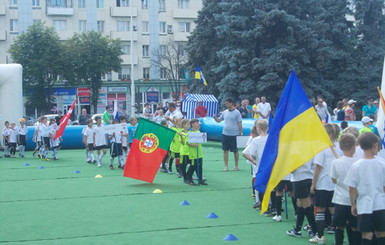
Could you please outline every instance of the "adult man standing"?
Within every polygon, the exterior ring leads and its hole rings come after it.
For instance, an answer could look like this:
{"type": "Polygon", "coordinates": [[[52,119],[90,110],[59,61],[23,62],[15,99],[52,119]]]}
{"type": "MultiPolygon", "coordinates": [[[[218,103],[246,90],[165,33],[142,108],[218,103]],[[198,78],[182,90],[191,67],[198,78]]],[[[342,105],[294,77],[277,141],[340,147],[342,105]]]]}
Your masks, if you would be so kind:
{"type": "Polygon", "coordinates": [[[242,130],[242,120],[241,113],[235,108],[233,98],[228,98],[225,102],[225,107],[227,108],[218,119],[214,113],[214,120],[219,123],[219,122],[224,121],[224,125],[222,133],[222,148],[224,152],[223,156],[224,158],[225,167],[224,171],[227,172],[228,170],[228,154],[229,150],[234,153],[235,164],[234,171],[239,171],[238,165],[239,155],[237,145],[236,136],[243,135],[242,130]]]}
{"type": "Polygon", "coordinates": [[[242,100],[241,105],[238,109],[241,114],[242,119],[243,118],[247,118],[248,117],[248,113],[246,101],[244,100],[242,100]]]}
{"type": "Polygon", "coordinates": [[[152,119],[151,108],[149,103],[146,103],[145,106],[143,113],[144,117],[145,118],[149,120],[150,120],[152,119]]]}
{"type": "Polygon", "coordinates": [[[203,105],[201,100],[198,101],[198,105],[195,109],[195,114],[197,118],[206,117],[207,115],[207,110],[205,106],[203,105]]]}
{"type": "Polygon", "coordinates": [[[319,96],[317,102],[317,106],[316,104],[315,109],[317,113],[321,120],[326,122],[326,119],[328,115],[328,111],[327,109],[326,102],[325,104],[323,98],[319,96]]]}
{"type": "Polygon", "coordinates": [[[183,118],[183,116],[181,112],[176,108],[176,104],[173,102],[169,102],[168,105],[168,110],[165,115],[164,118],[169,121],[169,127],[173,127],[174,125],[174,119],[179,117],[182,118],[183,118]]]}
{"type": "Polygon", "coordinates": [[[109,113],[109,108],[110,108],[107,104],[105,112],[104,111],[102,119],[104,124],[111,124],[112,122],[111,117],[109,113]]]}
{"type": "Polygon", "coordinates": [[[257,119],[259,119],[259,114],[257,112],[257,107],[260,102],[260,98],[258,97],[255,98],[255,103],[252,107],[252,118],[257,119]]]}
{"type": "Polygon", "coordinates": [[[78,119],[79,123],[79,125],[85,125],[87,124],[87,120],[91,118],[91,116],[87,114],[87,110],[85,108],[83,109],[82,110],[81,114],[78,119]]]}
{"type": "Polygon", "coordinates": [[[271,107],[269,103],[267,101],[266,103],[266,98],[267,97],[263,96],[261,98],[261,103],[258,104],[257,108],[257,112],[259,115],[261,119],[265,119],[268,120],[271,112],[271,107]]]}

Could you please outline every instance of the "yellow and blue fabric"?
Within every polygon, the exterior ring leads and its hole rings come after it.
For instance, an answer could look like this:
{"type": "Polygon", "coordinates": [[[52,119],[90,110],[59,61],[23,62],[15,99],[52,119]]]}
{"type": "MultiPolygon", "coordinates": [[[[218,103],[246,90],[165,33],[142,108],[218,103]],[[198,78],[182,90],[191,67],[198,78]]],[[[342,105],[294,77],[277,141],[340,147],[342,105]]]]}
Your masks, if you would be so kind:
{"type": "Polygon", "coordinates": [[[258,171],[254,187],[264,194],[261,213],[265,212],[268,207],[271,192],[284,177],[311,159],[314,155],[332,145],[332,144],[316,112],[312,106],[301,85],[293,70],[290,76],[281,96],[276,112],[274,120],[271,127],[258,171]]]}
{"type": "Polygon", "coordinates": [[[195,79],[197,79],[201,81],[201,83],[205,85],[206,87],[207,85],[207,83],[204,77],[202,72],[201,71],[199,66],[197,65],[196,71],[195,74],[195,79]]]}

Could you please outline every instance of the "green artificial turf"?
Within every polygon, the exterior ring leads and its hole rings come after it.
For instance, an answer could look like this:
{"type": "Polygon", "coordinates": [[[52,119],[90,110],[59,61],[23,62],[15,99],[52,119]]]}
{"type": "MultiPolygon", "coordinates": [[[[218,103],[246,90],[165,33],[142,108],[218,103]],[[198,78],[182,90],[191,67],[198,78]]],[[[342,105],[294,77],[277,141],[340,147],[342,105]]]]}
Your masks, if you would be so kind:
{"type": "MultiPolygon", "coordinates": [[[[271,218],[262,216],[252,208],[250,166],[246,164],[244,159],[240,160],[240,171],[221,172],[224,168],[222,153],[218,143],[211,142],[203,147],[204,157],[203,172],[209,186],[189,186],[173,175],[158,172],[153,184],[122,177],[123,170],[108,170],[109,157],[105,156],[102,168],[85,163],[84,150],[63,150],[58,153],[58,161],[45,162],[32,157],[32,152],[27,152],[27,159],[0,159],[0,244],[155,244],[159,245],[174,244],[226,244],[230,243],[245,244],[308,244],[308,236],[303,232],[303,238],[288,237],[285,232],[295,224],[294,212],[289,201],[289,219],[279,223],[273,222],[271,218]],[[222,241],[229,234],[233,234],[239,241],[222,241]],[[220,217],[216,219],[205,218],[212,212],[220,217]],[[184,199],[192,205],[186,206],[179,205],[184,199]],[[161,189],[163,194],[153,194],[154,189],[161,189]],[[96,179],[96,174],[101,174],[104,178],[96,179]],[[27,162],[31,166],[24,166],[27,162]],[[74,173],[77,169],[81,173],[74,173]]],[[[333,235],[326,235],[327,243],[333,244],[333,235]]],[[[230,160],[230,169],[234,166],[232,154],[230,160]]]]}

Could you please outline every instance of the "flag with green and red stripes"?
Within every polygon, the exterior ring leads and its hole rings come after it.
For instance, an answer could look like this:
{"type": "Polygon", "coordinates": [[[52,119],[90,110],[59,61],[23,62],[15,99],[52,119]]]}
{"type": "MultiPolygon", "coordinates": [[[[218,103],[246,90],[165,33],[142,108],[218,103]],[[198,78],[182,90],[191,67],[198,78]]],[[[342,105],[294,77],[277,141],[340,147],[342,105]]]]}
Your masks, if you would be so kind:
{"type": "Polygon", "coordinates": [[[124,176],[152,183],[163,159],[175,135],[175,131],[146,119],[142,118],[139,118],[138,126],[128,155],[124,169],[124,176]]]}

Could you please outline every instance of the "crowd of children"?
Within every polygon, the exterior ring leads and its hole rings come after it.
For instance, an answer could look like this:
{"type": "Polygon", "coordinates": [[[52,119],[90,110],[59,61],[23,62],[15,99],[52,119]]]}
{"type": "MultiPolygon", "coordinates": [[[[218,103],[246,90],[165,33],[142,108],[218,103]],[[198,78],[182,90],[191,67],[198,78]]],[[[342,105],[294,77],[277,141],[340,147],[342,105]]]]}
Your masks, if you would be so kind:
{"type": "MultiPolygon", "coordinates": [[[[325,244],[324,229],[329,234],[334,234],[335,245],[342,245],[344,241],[344,232],[347,232],[348,245],[359,244],[385,244],[385,160],[382,155],[380,138],[369,129],[371,119],[367,117],[362,121],[366,129],[360,131],[354,127],[345,127],[341,133],[338,125],[326,123],[324,127],[332,142],[333,146],[320,152],[312,159],[297,169],[279,183],[270,200],[271,206],[265,216],[275,214],[273,221],[281,221],[282,197],[283,190],[287,191],[292,197],[296,220],[295,228],[286,232],[289,236],[300,237],[305,216],[308,222],[304,229],[308,231],[309,243],[325,244]]],[[[252,164],[253,180],[257,171],[266,142],[267,125],[259,119],[251,131],[251,135],[243,154],[249,164],[252,164]]],[[[253,207],[258,207],[261,202],[262,195],[253,189],[256,201],[253,207]]]]}

